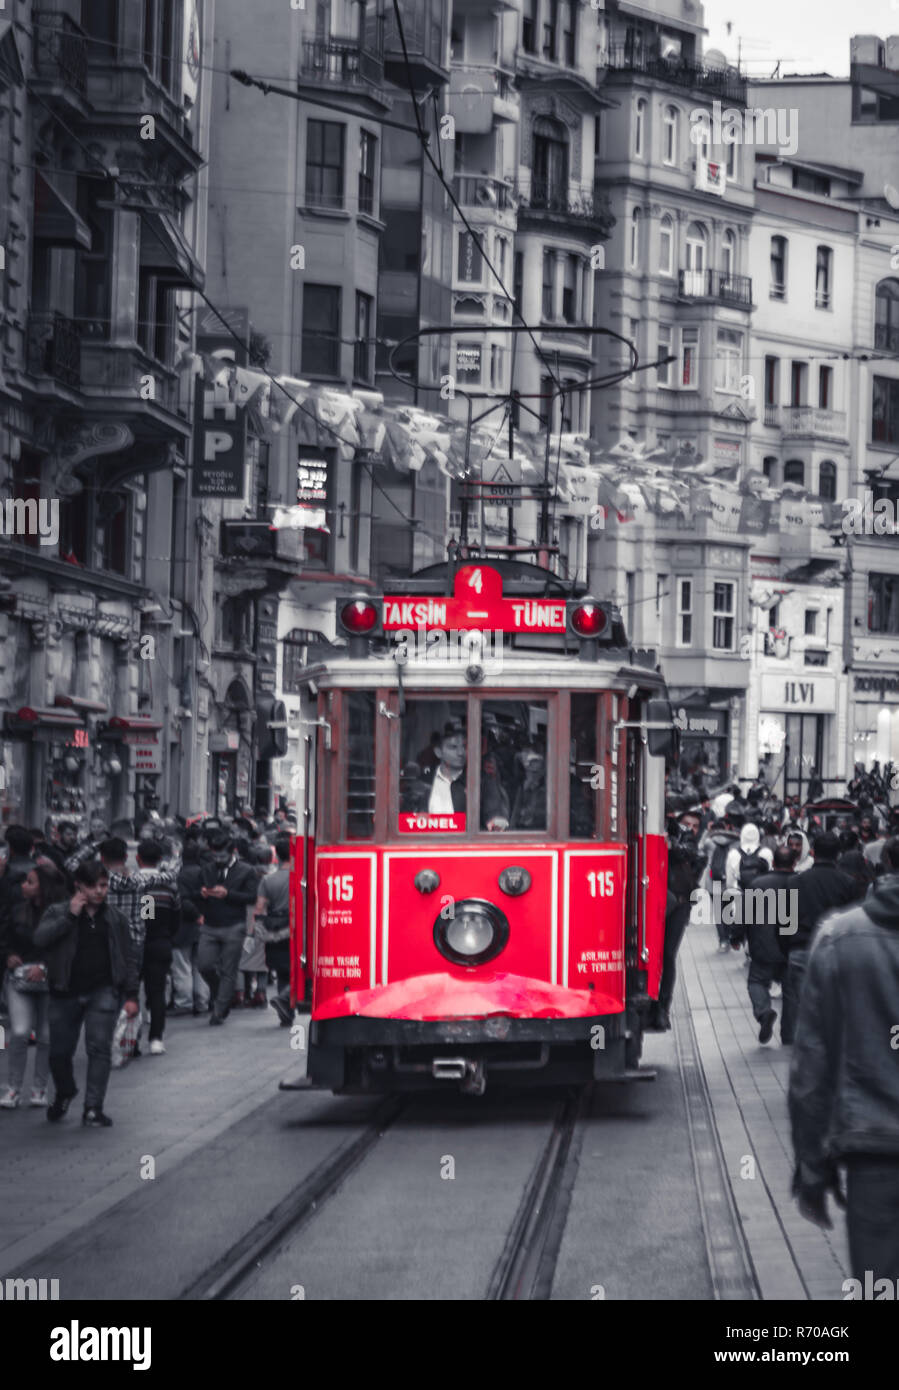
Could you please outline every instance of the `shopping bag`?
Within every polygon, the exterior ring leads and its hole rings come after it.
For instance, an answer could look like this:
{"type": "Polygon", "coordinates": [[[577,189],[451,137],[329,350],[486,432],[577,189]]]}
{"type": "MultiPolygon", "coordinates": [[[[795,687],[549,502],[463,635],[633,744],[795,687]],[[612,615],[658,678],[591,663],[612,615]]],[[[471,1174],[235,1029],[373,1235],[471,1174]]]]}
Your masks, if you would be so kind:
{"type": "Polygon", "coordinates": [[[113,1036],[111,1061],[113,1068],[120,1068],[125,1066],[132,1058],[138,1043],[141,1031],[141,1022],[140,1013],[130,1017],[123,1008],[118,1018],[113,1036]]]}

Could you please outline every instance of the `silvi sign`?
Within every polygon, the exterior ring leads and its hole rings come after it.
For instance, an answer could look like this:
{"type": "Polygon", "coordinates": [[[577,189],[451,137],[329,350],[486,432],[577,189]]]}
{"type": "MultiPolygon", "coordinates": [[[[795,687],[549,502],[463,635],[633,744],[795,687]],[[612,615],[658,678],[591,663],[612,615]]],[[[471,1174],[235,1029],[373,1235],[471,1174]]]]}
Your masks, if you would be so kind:
{"type": "Polygon", "coordinates": [[[832,713],[836,711],[836,677],[805,674],[797,675],[766,674],[762,676],[761,707],[762,711],[789,712],[832,713]]]}

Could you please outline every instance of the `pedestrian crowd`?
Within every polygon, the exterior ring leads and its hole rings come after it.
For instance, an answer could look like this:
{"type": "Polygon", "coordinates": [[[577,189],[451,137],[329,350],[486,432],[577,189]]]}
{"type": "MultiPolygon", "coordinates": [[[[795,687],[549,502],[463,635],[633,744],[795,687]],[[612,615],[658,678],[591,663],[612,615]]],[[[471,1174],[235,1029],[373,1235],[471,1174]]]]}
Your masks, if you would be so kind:
{"type": "MultiPolygon", "coordinates": [[[[801,804],[797,797],[778,802],[762,783],[743,796],[735,783],[712,797],[700,786],[667,798],[669,869],[662,979],[650,1026],[660,1031],[669,1027],[678,949],[689,922],[716,925],[719,952],[746,951],[748,993],[761,1044],[770,1044],[778,1018],[772,999],[781,997],[780,1042],[791,1049],[788,1101],[795,1157],[793,1191],[803,1217],[829,1230],[828,1196],[846,1211],[852,1277],[887,1297],[899,1298],[899,810],[859,794],[857,802],[839,799],[801,804]]],[[[859,793],[858,777],[849,790],[859,793]]]]}
{"type": "Polygon", "coordinates": [[[147,1019],[149,1056],[164,1055],[166,1018],[172,1015],[208,1016],[208,1025],[221,1028],[234,1008],[274,1008],[281,1025],[289,1028],[296,1012],[290,996],[290,836],[295,827],[281,807],[264,827],[247,816],[179,825],[152,817],[142,825],[131,866],[129,841],[110,832],[101,815],[92,815],[83,842],[74,823],[61,821],[50,834],[17,825],[6,825],[0,845],[0,1024],[8,1046],[8,1071],[0,1108],[11,1112],[25,1103],[29,1047],[35,1052],[28,1105],[46,1109],[47,1120],[60,1122],[78,1093],[72,1063],[83,1030],[88,1063],[82,1124],[107,1129],[113,1122],[104,1109],[117,1026],[121,1020],[147,1019]]]}

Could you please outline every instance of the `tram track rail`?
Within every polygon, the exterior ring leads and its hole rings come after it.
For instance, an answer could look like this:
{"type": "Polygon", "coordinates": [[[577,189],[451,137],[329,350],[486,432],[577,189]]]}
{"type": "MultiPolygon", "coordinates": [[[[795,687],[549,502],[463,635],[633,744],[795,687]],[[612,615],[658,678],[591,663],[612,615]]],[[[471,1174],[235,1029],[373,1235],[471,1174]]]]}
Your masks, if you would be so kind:
{"type": "Polygon", "coordinates": [[[549,1299],[576,1176],[583,1134],[582,1122],[593,1087],[586,1088],[563,1099],[554,1119],[550,1133],[522,1195],[516,1214],[488,1286],[486,1299],[492,1301],[537,1301],[549,1299]]]}
{"type": "Polygon", "coordinates": [[[361,1133],[348,1140],[324,1160],[251,1231],[232,1246],[192,1284],[178,1295],[179,1301],[222,1301],[232,1298],[257,1272],[265,1258],[274,1255],[323,1209],[349,1177],[361,1164],[407,1107],[407,1100],[389,1095],[377,1108],[370,1122],[361,1133]]]}

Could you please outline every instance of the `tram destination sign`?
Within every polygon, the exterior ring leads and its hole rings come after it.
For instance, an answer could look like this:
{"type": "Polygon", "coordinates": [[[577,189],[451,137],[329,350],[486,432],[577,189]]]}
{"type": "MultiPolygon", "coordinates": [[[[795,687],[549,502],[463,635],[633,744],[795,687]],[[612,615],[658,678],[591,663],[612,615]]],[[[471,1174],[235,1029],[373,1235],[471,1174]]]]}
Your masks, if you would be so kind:
{"type": "Polygon", "coordinates": [[[432,596],[413,598],[400,595],[384,595],[382,617],[384,631],[401,631],[411,629],[469,630],[488,629],[505,632],[564,633],[566,629],[566,604],[564,599],[533,598],[508,598],[503,595],[501,575],[494,569],[485,565],[465,565],[456,573],[453,597],[432,596]]]}

